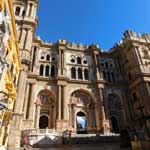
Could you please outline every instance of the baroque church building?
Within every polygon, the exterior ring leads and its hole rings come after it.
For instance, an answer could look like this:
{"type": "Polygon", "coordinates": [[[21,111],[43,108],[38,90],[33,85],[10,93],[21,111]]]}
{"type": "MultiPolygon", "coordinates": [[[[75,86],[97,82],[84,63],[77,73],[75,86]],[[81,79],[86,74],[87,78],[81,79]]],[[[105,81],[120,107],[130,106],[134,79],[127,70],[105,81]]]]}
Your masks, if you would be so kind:
{"type": "MultiPolygon", "coordinates": [[[[18,31],[18,36],[22,63],[17,92],[17,97],[14,108],[14,112],[12,117],[13,121],[10,138],[10,145],[16,144],[17,145],[23,132],[42,129],[54,130],[58,134],[67,130],[71,130],[72,134],[85,133],[104,133],[106,129],[113,133],[119,133],[122,129],[127,128],[139,130],[144,130],[143,125],[140,121],[141,109],[146,116],[150,115],[150,35],[146,34],[137,34],[132,31],[127,31],[124,33],[121,41],[115,44],[113,48],[107,51],[103,51],[97,44],[86,45],[71,43],[63,39],[59,39],[56,43],[44,43],[35,33],[38,21],[36,14],[38,6],[38,0],[13,0],[14,9],[18,31]]],[[[146,125],[150,127],[150,122],[146,121],[146,125]]]]}

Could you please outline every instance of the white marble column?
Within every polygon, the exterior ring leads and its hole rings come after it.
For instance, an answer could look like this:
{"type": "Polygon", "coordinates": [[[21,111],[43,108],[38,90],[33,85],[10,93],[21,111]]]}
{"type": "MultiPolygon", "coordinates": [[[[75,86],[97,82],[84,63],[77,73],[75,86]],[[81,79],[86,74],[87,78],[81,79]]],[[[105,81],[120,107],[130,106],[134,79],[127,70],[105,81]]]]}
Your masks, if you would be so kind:
{"type": "Polygon", "coordinates": [[[33,6],[35,7],[33,15],[34,19],[36,18],[37,6],[33,6]]]}
{"type": "Polygon", "coordinates": [[[34,17],[34,13],[35,9],[34,5],[32,5],[31,10],[31,17],[34,17]]]}
{"type": "Polygon", "coordinates": [[[20,11],[20,12],[19,16],[23,16],[22,15],[24,8],[22,7],[20,11]]]}
{"type": "Polygon", "coordinates": [[[82,68],[82,79],[85,80],[84,68],[82,68]]]}
{"type": "Polygon", "coordinates": [[[28,3],[27,5],[26,16],[30,15],[29,14],[30,8],[30,4],[28,3]]]}
{"type": "Polygon", "coordinates": [[[76,79],[78,79],[78,68],[76,68],[76,79]]]}

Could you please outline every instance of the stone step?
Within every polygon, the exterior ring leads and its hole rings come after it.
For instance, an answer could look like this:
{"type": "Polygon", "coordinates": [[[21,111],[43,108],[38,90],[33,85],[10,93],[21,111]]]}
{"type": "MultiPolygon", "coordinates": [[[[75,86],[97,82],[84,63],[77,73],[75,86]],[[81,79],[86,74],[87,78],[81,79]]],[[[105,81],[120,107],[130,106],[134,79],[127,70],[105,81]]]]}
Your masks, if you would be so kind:
{"type": "Polygon", "coordinates": [[[72,138],[66,137],[58,137],[54,139],[49,138],[51,137],[46,136],[39,141],[32,146],[35,147],[48,147],[59,146],[63,144],[64,145],[69,145],[84,144],[98,144],[102,143],[100,144],[107,143],[119,143],[120,141],[120,136],[96,136],[88,137],[90,136],[86,137],[70,137],[72,138]]]}
{"type": "MultiPolygon", "coordinates": [[[[76,145],[62,145],[58,147],[48,148],[34,148],[31,150],[121,150],[120,145],[117,143],[113,144],[115,143],[104,144],[105,143],[101,144],[93,145],[88,144],[90,145],[78,145],[80,144],[76,145]]],[[[125,148],[122,150],[132,150],[129,148],[125,148]]]]}

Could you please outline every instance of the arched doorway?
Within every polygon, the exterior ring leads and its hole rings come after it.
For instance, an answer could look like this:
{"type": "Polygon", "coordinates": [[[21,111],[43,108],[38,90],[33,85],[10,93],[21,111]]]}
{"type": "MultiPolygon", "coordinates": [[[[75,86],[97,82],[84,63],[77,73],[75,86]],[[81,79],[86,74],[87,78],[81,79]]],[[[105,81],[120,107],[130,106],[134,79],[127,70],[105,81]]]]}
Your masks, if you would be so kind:
{"type": "Polygon", "coordinates": [[[35,118],[36,128],[40,128],[42,129],[46,128],[51,129],[55,128],[56,114],[56,104],[55,97],[51,91],[46,89],[45,90],[41,90],[38,95],[37,97],[36,108],[36,116],[35,118]]]}
{"type": "Polygon", "coordinates": [[[39,123],[39,127],[40,129],[44,129],[48,128],[48,120],[49,120],[47,116],[44,115],[40,117],[39,123]]]}
{"type": "Polygon", "coordinates": [[[86,115],[82,112],[78,112],[76,116],[76,122],[77,128],[76,126],[77,130],[77,133],[80,134],[86,134],[87,132],[87,122],[86,115]]]}
{"type": "Polygon", "coordinates": [[[108,95],[107,104],[108,113],[112,128],[112,132],[116,133],[120,133],[119,132],[123,126],[124,125],[124,121],[122,111],[122,106],[121,101],[119,96],[113,93],[112,93],[108,95]]]}
{"type": "Polygon", "coordinates": [[[111,117],[110,120],[111,120],[112,130],[114,133],[119,133],[118,121],[117,121],[116,117],[111,117]]]}
{"type": "Polygon", "coordinates": [[[95,133],[96,129],[97,129],[96,118],[95,101],[93,96],[92,95],[92,94],[85,90],[81,89],[79,90],[77,90],[72,93],[70,99],[69,116],[70,128],[72,128],[72,130],[78,133],[95,133]],[[80,126],[79,120],[82,120],[84,125],[84,128],[81,124],[80,126]]]}

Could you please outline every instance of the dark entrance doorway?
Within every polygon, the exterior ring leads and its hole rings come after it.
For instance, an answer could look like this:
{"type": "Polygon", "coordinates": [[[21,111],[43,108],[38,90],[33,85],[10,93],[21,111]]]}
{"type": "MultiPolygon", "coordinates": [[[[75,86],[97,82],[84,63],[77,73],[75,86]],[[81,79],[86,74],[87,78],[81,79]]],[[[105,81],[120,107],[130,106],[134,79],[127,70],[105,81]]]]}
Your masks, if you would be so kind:
{"type": "Polygon", "coordinates": [[[118,122],[116,118],[117,117],[111,117],[111,119],[112,129],[114,133],[119,133],[119,129],[118,122]]]}
{"type": "Polygon", "coordinates": [[[77,134],[86,134],[87,132],[87,122],[85,114],[82,112],[78,112],[76,116],[77,132],[77,134]]]}
{"type": "Polygon", "coordinates": [[[46,116],[41,116],[39,122],[39,128],[42,129],[46,129],[48,126],[48,117],[46,116]]]}

